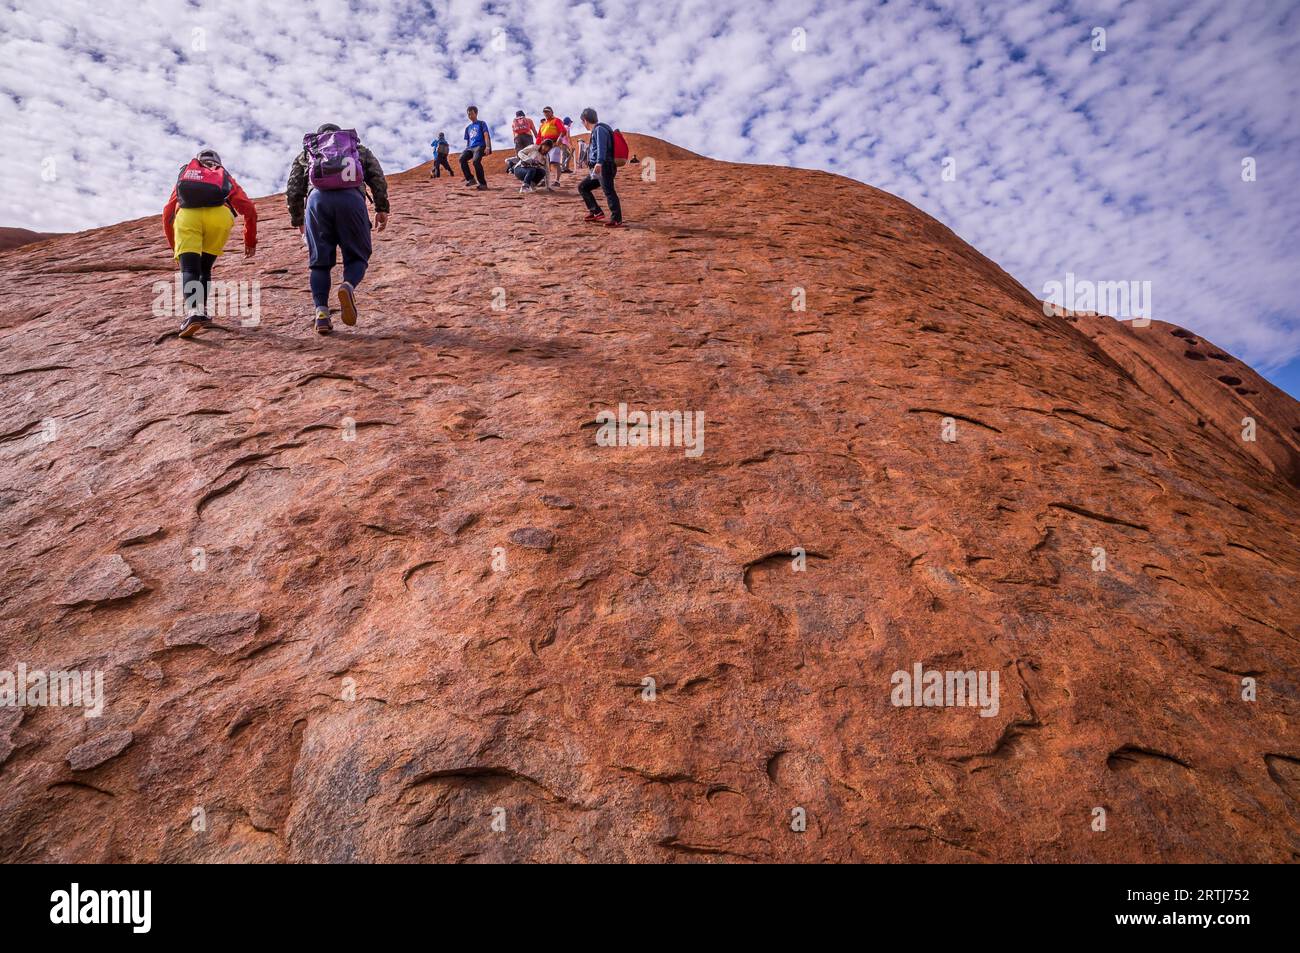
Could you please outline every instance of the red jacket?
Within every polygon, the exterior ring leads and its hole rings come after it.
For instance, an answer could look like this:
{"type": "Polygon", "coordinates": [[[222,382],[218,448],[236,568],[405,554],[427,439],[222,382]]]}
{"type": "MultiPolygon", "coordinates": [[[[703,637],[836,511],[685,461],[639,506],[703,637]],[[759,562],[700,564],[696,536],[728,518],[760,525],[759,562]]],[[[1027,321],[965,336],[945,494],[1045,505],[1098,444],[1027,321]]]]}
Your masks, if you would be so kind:
{"type": "MultiPolygon", "coordinates": [[[[246,248],[256,248],[257,214],[255,206],[231,175],[232,190],[227,203],[237,215],[242,216],[244,220],[244,243],[246,248]]],[[[175,249],[173,222],[179,206],[177,190],[175,185],[163,212],[163,229],[170,248],[175,249]]]]}

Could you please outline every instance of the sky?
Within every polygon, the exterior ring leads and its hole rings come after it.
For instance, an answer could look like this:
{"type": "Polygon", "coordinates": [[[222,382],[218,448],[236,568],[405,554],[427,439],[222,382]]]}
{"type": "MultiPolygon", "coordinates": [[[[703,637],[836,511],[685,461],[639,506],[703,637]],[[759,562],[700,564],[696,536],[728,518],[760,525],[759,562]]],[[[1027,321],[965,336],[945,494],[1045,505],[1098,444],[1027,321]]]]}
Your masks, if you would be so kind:
{"type": "Polygon", "coordinates": [[[390,172],[427,161],[432,134],[445,130],[456,148],[466,103],[475,102],[502,142],[516,107],[536,116],[544,104],[574,118],[588,104],[622,129],[653,135],[714,158],[825,169],[896,194],[941,220],[1042,298],[1052,281],[1148,282],[1152,317],[1182,325],[1236,354],[1295,396],[1300,396],[1300,315],[1295,288],[1300,271],[1300,0],[1166,0],[889,2],[794,0],[655,0],[651,2],[311,2],[136,0],[0,0],[0,122],[8,145],[0,169],[0,225],[47,231],[77,230],[159,212],[180,167],[201,145],[214,146],[250,195],[281,191],[303,133],[326,121],[357,128],[390,172]]]}

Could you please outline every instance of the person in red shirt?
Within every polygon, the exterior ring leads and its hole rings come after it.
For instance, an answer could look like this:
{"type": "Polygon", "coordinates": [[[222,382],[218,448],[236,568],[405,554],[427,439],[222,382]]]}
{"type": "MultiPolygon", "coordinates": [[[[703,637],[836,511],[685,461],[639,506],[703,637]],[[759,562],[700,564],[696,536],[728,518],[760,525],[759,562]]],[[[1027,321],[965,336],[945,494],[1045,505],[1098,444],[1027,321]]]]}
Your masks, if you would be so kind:
{"type": "Polygon", "coordinates": [[[183,338],[188,338],[213,325],[206,312],[213,264],[222,253],[236,217],[244,217],[244,247],[246,257],[253,257],[256,247],[257,210],[244,191],[226,170],[214,149],[203,149],[181,170],[162,215],[163,230],[174,256],[180,263],[185,315],[179,334],[183,338]]]}
{"type": "Polygon", "coordinates": [[[517,153],[527,146],[535,142],[538,130],[532,119],[526,116],[524,110],[517,110],[511,129],[514,140],[514,145],[517,153]]]}

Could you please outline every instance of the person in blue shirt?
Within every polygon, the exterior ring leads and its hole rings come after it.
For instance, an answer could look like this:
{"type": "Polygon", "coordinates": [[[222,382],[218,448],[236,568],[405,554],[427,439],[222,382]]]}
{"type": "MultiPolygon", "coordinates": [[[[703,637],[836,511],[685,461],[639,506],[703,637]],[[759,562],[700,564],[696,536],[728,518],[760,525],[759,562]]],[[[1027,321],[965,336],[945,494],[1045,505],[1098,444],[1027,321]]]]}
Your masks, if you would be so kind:
{"type": "Polygon", "coordinates": [[[450,177],[454,172],[448,161],[449,145],[444,132],[440,132],[436,140],[432,141],[431,146],[435,152],[435,165],[431,173],[433,177],[440,178],[441,169],[445,167],[450,177]]]}
{"type": "Polygon", "coordinates": [[[589,212],[584,221],[594,223],[603,223],[608,227],[617,228],[623,226],[621,206],[614,184],[616,168],[613,131],[609,125],[598,121],[597,113],[592,107],[586,107],[579,116],[590,135],[590,144],[586,154],[586,161],[590,169],[588,177],[579,185],[578,190],[589,212]],[[601,187],[609,206],[609,220],[605,222],[605,216],[593,194],[597,186],[601,187]]]}
{"type": "Polygon", "coordinates": [[[472,105],[467,108],[469,123],[466,127],[464,136],[466,145],[460,156],[460,165],[467,186],[475,186],[475,178],[471,177],[470,163],[473,162],[478,190],[488,190],[482,164],[483,155],[492,155],[490,131],[486,122],[478,119],[478,109],[472,105]]]}

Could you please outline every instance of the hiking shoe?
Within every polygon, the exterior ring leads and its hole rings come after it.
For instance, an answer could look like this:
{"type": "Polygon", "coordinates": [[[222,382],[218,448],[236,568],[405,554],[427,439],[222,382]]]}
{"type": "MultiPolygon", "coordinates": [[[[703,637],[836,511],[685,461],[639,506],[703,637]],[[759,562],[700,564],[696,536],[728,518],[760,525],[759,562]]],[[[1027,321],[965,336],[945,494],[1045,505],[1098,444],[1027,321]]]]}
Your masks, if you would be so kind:
{"type": "Polygon", "coordinates": [[[180,329],[178,336],[181,338],[190,338],[207,329],[212,327],[213,323],[210,319],[202,315],[195,314],[185,318],[180,329]]]}
{"type": "Polygon", "coordinates": [[[584,217],[584,222],[593,223],[604,221],[605,216],[604,216],[603,212],[597,212],[595,213],[590,213],[584,217]]]}
{"type": "Polygon", "coordinates": [[[355,326],[357,318],[357,310],[355,300],[355,291],[352,285],[345,281],[338,286],[338,299],[343,323],[348,326],[355,326]]]}
{"type": "Polygon", "coordinates": [[[477,190],[484,191],[488,190],[488,185],[484,184],[477,185],[477,190]]]}
{"type": "Polygon", "coordinates": [[[519,192],[522,193],[530,193],[534,191],[531,187],[525,185],[520,187],[519,192]]]}
{"type": "Polygon", "coordinates": [[[623,222],[620,220],[612,220],[605,223],[605,227],[610,228],[620,228],[625,227],[623,222]]]}
{"type": "Polygon", "coordinates": [[[332,322],[327,311],[323,309],[318,309],[314,319],[313,326],[316,333],[320,335],[328,335],[332,333],[333,327],[332,322]]]}
{"type": "Polygon", "coordinates": [[[466,187],[470,187],[476,184],[474,180],[470,179],[466,179],[464,183],[466,187]]]}

